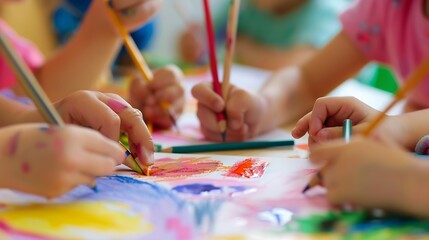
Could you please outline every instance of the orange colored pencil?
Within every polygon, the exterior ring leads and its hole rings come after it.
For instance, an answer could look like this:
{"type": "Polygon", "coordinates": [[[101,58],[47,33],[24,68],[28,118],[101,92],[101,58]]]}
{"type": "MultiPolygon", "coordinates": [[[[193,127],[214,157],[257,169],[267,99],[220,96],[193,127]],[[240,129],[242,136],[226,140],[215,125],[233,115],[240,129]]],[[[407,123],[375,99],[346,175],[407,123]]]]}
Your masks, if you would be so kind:
{"type": "MultiPolygon", "coordinates": [[[[369,125],[362,134],[366,137],[370,135],[377,126],[383,121],[387,114],[387,112],[401,100],[405,97],[407,93],[416,87],[424,78],[429,72],[429,57],[427,57],[416,69],[407,79],[407,80],[403,87],[397,91],[392,101],[369,125]]],[[[311,179],[309,184],[304,188],[303,193],[304,193],[316,185],[320,185],[322,179],[323,167],[322,170],[315,176],[311,179]]]]}

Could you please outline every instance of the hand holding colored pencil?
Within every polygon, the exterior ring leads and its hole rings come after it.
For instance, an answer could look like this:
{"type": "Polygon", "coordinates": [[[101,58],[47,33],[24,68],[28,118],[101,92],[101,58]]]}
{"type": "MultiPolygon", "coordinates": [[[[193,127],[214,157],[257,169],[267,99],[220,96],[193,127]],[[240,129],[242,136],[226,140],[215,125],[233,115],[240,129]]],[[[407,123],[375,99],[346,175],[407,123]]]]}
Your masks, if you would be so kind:
{"type": "MultiPolygon", "coordinates": [[[[215,45],[215,35],[210,11],[209,0],[203,0],[204,6],[204,12],[206,27],[208,44],[209,52],[210,66],[212,77],[213,90],[220,96],[222,96],[222,90],[221,85],[219,81],[217,66],[217,62],[215,45]]],[[[225,142],[226,136],[226,117],[224,112],[215,113],[216,115],[219,127],[221,134],[222,141],[225,142]]]]}
{"type": "MultiPolygon", "coordinates": [[[[106,7],[109,14],[112,20],[120,34],[123,40],[125,47],[131,58],[135,66],[140,73],[146,81],[151,82],[153,79],[153,75],[148,65],[144,59],[138,48],[136,44],[126,29],[121,22],[119,18],[112,8],[109,6],[109,2],[110,1],[106,0],[106,7]]],[[[170,104],[165,102],[160,103],[162,109],[168,113],[171,120],[176,129],[178,129],[176,119],[172,111],[171,112],[170,104]]]]}
{"type": "MultiPolygon", "coordinates": [[[[417,86],[424,78],[429,72],[429,57],[428,57],[422,61],[422,62],[416,69],[408,78],[404,86],[400,89],[398,91],[395,95],[392,101],[368,126],[363,133],[363,136],[368,137],[372,132],[382,121],[386,116],[388,111],[407,95],[406,94],[417,86]]],[[[321,180],[323,170],[322,168],[321,172],[316,175],[304,189],[303,193],[310,189],[312,187],[318,184],[321,180]]],[[[344,130],[344,125],[342,129],[344,130]]]]}
{"type": "MultiPolygon", "coordinates": [[[[342,131],[343,135],[343,138],[347,144],[349,142],[352,134],[352,121],[349,119],[345,119],[343,122],[343,127],[342,131]]],[[[323,167],[310,181],[307,185],[303,190],[302,192],[304,193],[310,189],[316,186],[321,184],[322,181],[323,167]]]]}

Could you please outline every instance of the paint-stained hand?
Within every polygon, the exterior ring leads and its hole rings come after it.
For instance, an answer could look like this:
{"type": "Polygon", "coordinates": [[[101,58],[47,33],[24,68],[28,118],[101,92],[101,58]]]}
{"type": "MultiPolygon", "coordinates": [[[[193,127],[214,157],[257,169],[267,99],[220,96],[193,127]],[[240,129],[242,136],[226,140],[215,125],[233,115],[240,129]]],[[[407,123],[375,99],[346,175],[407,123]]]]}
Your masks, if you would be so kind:
{"type": "Polygon", "coordinates": [[[141,110],[144,114],[145,121],[151,123],[158,128],[170,128],[177,119],[183,112],[185,104],[185,97],[184,88],[182,84],[183,74],[180,69],[175,66],[166,66],[168,67],[161,68],[154,71],[154,76],[153,81],[149,82],[145,81],[138,76],[135,77],[132,82],[129,89],[130,95],[130,101],[131,105],[141,110]]]}
{"type": "Polygon", "coordinates": [[[70,125],[61,128],[44,124],[23,124],[1,129],[0,145],[3,150],[0,163],[1,169],[0,186],[28,193],[40,195],[51,198],[59,196],[71,190],[81,184],[94,185],[96,177],[111,175],[115,170],[115,166],[123,162],[125,155],[123,150],[116,142],[104,137],[98,132],[91,129],[70,125]]]}
{"type": "Polygon", "coordinates": [[[201,83],[192,88],[192,95],[197,99],[198,103],[197,115],[199,119],[202,131],[204,135],[208,140],[217,141],[222,141],[220,132],[216,117],[216,113],[226,111],[227,121],[226,141],[243,141],[260,134],[260,125],[264,116],[264,112],[267,107],[267,103],[263,98],[245,91],[233,85],[230,86],[228,94],[227,102],[225,103],[221,96],[217,95],[212,89],[211,84],[207,83],[201,83]]]}
{"type": "Polygon", "coordinates": [[[292,131],[292,137],[299,138],[303,136],[308,132],[309,136],[309,144],[312,145],[317,143],[342,137],[342,127],[344,119],[351,119],[354,126],[353,129],[353,134],[356,134],[365,130],[368,125],[368,122],[372,120],[377,116],[379,112],[353,97],[323,97],[316,100],[312,111],[300,119],[292,131]]]}
{"type": "Polygon", "coordinates": [[[112,21],[108,13],[108,6],[115,12],[121,21],[128,31],[132,31],[140,27],[147,22],[158,12],[162,5],[163,0],[100,0],[96,1],[92,1],[92,3],[87,14],[87,23],[93,25],[93,30],[112,30],[116,33],[116,27],[112,21]]]}
{"type": "Polygon", "coordinates": [[[348,145],[339,140],[319,144],[311,148],[310,159],[313,163],[324,166],[323,177],[323,183],[328,191],[327,195],[330,202],[336,205],[349,204],[366,208],[381,208],[397,210],[419,215],[424,213],[427,217],[429,213],[426,202],[429,198],[429,191],[421,191],[421,185],[428,182],[429,164],[414,157],[403,149],[394,144],[389,144],[371,139],[358,137],[354,137],[348,145]]]}
{"type": "MultiPolygon", "coordinates": [[[[141,167],[153,164],[153,158],[154,148],[150,133],[143,120],[142,114],[139,110],[134,108],[118,95],[114,94],[108,94],[92,91],[78,91],[59,101],[54,104],[61,116],[65,122],[79,125],[95,129],[110,139],[118,141],[121,132],[125,132],[128,136],[131,152],[141,165],[141,167]]],[[[24,122],[36,121],[41,118],[37,110],[35,110],[26,114],[24,122]]]]}

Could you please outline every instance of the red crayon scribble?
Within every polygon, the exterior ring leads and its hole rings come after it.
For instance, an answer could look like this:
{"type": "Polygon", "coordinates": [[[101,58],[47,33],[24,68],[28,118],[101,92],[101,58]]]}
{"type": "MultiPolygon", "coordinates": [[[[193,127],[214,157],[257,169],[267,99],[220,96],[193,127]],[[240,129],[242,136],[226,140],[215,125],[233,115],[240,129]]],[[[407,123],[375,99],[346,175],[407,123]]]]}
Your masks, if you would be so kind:
{"type": "Polygon", "coordinates": [[[151,167],[151,176],[160,177],[185,177],[212,172],[222,167],[222,163],[220,161],[211,159],[206,157],[183,157],[178,159],[165,158],[157,159],[151,167]]]}
{"type": "Polygon", "coordinates": [[[261,177],[264,173],[265,170],[268,165],[268,162],[264,162],[256,160],[256,159],[249,158],[244,160],[233,165],[229,171],[224,176],[235,177],[256,178],[261,177]]]}
{"type": "Polygon", "coordinates": [[[16,152],[18,145],[20,134],[20,132],[18,132],[14,134],[11,139],[9,145],[8,143],[7,154],[10,156],[14,155],[16,152]]]}
{"type": "Polygon", "coordinates": [[[309,148],[308,144],[304,144],[306,143],[302,144],[296,144],[295,147],[296,149],[305,150],[305,151],[309,150],[309,148]]]}
{"type": "Polygon", "coordinates": [[[23,173],[28,174],[30,171],[30,164],[28,162],[24,161],[21,165],[21,169],[23,173]]]}
{"type": "Polygon", "coordinates": [[[127,108],[127,105],[123,104],[125,103],[122,103],[115,99],[110,99],[107,101],[107,105],[116,113],[118,113],[127,108]]]}

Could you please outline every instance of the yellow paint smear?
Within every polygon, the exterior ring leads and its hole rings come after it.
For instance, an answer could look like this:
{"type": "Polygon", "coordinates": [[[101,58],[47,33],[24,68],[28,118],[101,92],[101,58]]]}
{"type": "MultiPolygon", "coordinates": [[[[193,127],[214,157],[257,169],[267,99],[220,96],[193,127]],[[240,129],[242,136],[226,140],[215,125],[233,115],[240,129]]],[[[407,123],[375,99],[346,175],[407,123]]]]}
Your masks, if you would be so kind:
{"type": "Polygon", "coordinates": [[[139,235],[152,231],[152,225],[144,221],[141,216],[136,214],[127,206],[123,204],[111,202],[72,202],[74,203],[50,204],[41,204],[7,207],[0,211],[0,222],[3,222],[13,229],[22,232],[30,233],[47,236],[66,237],[78,237],[89,236],[99,238],[105,236],[113,237],[139,235]]]}

